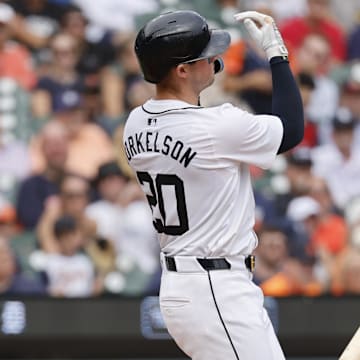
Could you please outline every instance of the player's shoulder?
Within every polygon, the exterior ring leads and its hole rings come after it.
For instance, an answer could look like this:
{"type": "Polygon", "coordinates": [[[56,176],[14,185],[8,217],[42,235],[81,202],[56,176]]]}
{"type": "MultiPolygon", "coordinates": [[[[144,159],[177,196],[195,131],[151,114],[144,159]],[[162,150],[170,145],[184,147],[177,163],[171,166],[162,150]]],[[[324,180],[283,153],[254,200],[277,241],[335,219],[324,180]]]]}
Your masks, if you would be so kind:
{"type": "Polygon", "coordinates": [[[225,115],[233,113],[241,114],[245,114],[247,112],[246,111],[230,103],[223,103],[223,104],[215,106],[204,108],[207,110],[211,112],[217,113],[225,115]]]}
{"type": "Polygon", "coordinates": [[[130,129],[134,128],[134,127],[139,120],[140,119],[142,118],[143,110],[141,106],[139,106],[131,110],[126,119],[124,127],[124,132],[130,131],[130,129]]]}

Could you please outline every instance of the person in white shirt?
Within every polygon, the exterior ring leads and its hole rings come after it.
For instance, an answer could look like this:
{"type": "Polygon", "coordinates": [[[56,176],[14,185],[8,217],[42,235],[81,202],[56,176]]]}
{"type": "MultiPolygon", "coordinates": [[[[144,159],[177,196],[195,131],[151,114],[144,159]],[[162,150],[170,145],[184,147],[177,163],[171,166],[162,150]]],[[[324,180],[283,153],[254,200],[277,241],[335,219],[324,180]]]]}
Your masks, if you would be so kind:
{"type": "Polygon", "coordinates": [[[344,210],[347,204],[354,198],[360,195],[360,184],[358,180],[360,176],[360,147],[355,140],[355,129],[357,125],[357,121],[349,109],[340,106],[332,122],[332,141],[327,144],[317,147],[312,150],[312,159],[313,163],[312,170],[315,175],[325,179],[335,204],[340,210],[344,210]]]}
{"type": "Polygon", "coordinates": [[[96,287],[96,279],[94,267],[90,259],[85,254],[81,252],[81,247],[83,243],[82,235],[81,231],[74,218],[66,215],[58,218],[54,225],[54,230],[55,236],[58,242],[60,251],[57,253],[49,253],[45,255],[44,268],[48,283],[48,291],[52,296],[63,297],[86,297],[94,295],[96,287]]]}

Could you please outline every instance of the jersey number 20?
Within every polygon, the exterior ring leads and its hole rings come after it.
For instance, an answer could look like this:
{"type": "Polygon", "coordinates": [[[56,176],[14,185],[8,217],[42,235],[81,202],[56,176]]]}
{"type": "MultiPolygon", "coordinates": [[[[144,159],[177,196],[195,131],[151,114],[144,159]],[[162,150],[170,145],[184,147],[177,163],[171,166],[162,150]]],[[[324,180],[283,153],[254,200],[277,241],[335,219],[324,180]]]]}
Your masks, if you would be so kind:
{"type": "Polygon", "coordinates": [[[185,200],[185,197],[183,181],[176,175],[162,174],[157,174],[154,182],[149,172],[137,172],[138,179],[141,185],[147,183],[149,184],[150,194],[146,195],[149,204],[152,211],[154,207],[158,205],[161,216],[161,219],[155,218],[153,222],[155,229],[160,233],[164,233],[168,235],[181,235],[189,230],[188,218],[185,200]],[[166,225],[166,216],[162,186],[173,186],[175,191],[177,213],[179,220],[179,225],[166,225]]]}

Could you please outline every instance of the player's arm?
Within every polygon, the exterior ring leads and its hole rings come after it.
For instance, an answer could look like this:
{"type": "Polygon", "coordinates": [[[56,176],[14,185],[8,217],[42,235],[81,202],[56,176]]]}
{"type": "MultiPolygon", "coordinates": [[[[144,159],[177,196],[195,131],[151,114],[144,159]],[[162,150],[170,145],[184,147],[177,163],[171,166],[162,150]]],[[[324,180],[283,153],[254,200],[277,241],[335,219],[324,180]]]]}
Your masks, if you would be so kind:
{"type": "Polygon", "coordinates": [[[239,21],[243,21],[249,33],[264,50],[269,60],[271,68],[273,89],[272,102],[272,114],[279,117],[283,125],[283,137],[279,148],[278,153],[282,153],[294,147],[301,142],[304,134],[304,122],[303,107],[300,93],[295,80],[290,69],[288,61],[288,52],[284,44],[280,33],[273,19],[269,16],[253,11],[247,11],[235,15],[235,19],[239,21]],[[260,26],[257,26],[254,21],[260,26]]]}

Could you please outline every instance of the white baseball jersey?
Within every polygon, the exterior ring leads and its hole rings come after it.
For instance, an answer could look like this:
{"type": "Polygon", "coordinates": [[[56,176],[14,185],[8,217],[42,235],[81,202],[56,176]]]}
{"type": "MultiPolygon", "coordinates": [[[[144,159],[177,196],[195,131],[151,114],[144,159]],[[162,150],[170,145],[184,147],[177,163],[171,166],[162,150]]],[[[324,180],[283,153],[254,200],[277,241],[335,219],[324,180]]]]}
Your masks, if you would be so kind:
{"type": "Polygon", "coordinates": [[[149,100],[144,105],[133,110],[128,118],[124,132],[124,146],[129,163],[134,170],[151,206],[154,225],[159,234],[160,246],[163,252],[169,255],[189,255],[203,257],[235,256],[241,254],[250,254],[257,245],[257,240],[252,230],[254,223],[254,201],[251,181],[248,165],[253,164],[263,168],[268,168],[276,156],[283,134],[282,122],[278,117],[267,115],[253,115],[229,104],[208,108],[204,108],[176,100],[149,100]]]}

